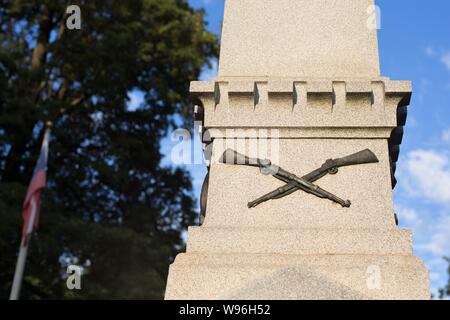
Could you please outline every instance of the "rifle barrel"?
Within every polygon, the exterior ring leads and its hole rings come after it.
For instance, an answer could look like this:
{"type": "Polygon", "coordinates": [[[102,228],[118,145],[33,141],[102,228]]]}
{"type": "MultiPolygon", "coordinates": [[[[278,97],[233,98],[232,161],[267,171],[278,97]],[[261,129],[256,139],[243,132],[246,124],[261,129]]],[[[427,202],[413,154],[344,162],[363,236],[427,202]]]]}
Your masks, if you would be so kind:
{"type": "Polygon", "coordinates": [[[219,158],[219,162],[226,164],[235,165],[242,165],[263,168],[271,165],[271,162],[268,160],[264,160],[256,158],[251,158],[236,151],[231,149],[227,149],[222,155],[220,159],[219,158]]]}

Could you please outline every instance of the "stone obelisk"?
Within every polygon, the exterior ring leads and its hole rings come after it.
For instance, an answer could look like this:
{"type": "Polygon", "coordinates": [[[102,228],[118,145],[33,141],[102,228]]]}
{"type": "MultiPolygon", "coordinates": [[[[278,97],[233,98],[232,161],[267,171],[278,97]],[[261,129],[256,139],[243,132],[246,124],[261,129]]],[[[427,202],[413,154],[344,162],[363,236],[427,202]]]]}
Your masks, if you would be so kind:
{"type": "Polygon", "coordinates": [[[394,81],[380,75],[374,0],[226,0],[218,78],[213,81],[191,83],[191,94],[202,122],[202,131],[207,153],[211,155],[205,219],[203,225],[189,228],[186,253],[180,253],[170,267],[165,299],[430,299],[428,272],[421,260],[412,254],[412,231],[396,227],[391,189],[395,186],[395,169],[411,94],[411,83],[407,81],[394,81]],[[321,166],[328,159],[338,159],[368,149],[379,161],[336,168],[312,183],[352,203],[349,208],[300,189],[252,208],[246,206],[249,202],[292,181],[281,181],[255,167],[220,163],[219,157],[228,147],[250,157],[260,156],[263,149],[265,157],[289,172],[301,177],[321,166]]]}

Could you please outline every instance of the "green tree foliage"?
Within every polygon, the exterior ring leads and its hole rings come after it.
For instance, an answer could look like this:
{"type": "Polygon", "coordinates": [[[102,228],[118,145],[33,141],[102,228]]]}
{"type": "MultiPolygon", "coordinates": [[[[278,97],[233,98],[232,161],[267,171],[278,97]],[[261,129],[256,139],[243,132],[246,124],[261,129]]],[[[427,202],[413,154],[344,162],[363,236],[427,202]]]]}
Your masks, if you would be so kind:
{"type": "Polygon", "coordinates": [[[182,245],[182,230],[196,218],[190,175],[182,169],[161,166],[160,140],[175,126],[174,114],[186,120],[191,115],[186,100],[189,82],[199,77],[202,68],[217,52],[217,39],[206,30],[202,11],[192,9],[185,0],[87,0],[83,1],[33,0],[0,0],[0,298],[8,298],[20,240],[22,202],[38,155],[46,121],[53,121],[53,128],[49,155],[48,188],[44,191],[40,228],[32,239],[22,292],[22,299],[57,298],[159,298],[163,296],[168,266],[182,245]],[[68,291],[64,281],[66,263],[74,263],[85,266],[81,291],[68,291]],[[69,30],[66,26],[68,4],[77,4],[81,9],[81,30],[69,30]],[[128,106],[131,90],[139,90],[145,93],[145,103],[131,110],[128,106]]]}

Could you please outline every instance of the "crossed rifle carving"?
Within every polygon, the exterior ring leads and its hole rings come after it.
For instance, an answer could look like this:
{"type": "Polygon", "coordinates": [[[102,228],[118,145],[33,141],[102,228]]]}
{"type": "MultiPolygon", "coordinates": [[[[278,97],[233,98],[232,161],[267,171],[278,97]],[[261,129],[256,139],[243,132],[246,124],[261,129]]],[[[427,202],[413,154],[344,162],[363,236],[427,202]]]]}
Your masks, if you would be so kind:
{"type": "Polygon", "coordinates": [[[226,164],[251,166],[259,168],[261,173],[265,175],[271,175],[287,184],[276,189],[271,192],[264,195],[255,200],[248,203],[248,208],[253,208],[264,202],[274,199],[279,199],[289,195],[298,190],[303,190],[303,191],[314,195],[320,198],[328,199],[339,204],[343,207],[350,207],[352,203],[348,200],[344,200],[325,190],[313,183],[328,174],[334,174],[338,173],[338,168],[341,167],[361,164],[376,163],[380,161],[371,150],[367,149],[342,158],[332,159],[327,160],[321,167],[313,171],[302,177],[299,177],[294,174],[287,171],[278,166],[272,164],[270,160],[266,159],[250,158],[231,149],[226,149],[219,161],[226,164]]]}

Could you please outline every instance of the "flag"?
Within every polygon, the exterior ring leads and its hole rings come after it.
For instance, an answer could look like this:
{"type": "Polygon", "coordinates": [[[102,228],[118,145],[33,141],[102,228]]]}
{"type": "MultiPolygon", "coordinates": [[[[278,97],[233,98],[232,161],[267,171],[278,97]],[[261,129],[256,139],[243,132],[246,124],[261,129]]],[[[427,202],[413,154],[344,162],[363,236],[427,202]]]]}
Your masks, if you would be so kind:
{"type": "Polygon", "coordinates": [[[47,128],[44,135],[39,158],[34,169],[30,184],[29,184],[23,206],[22,213],[24,221],[22,232],[22,242],[25,247],[27,245],[28,239],[33,230],[37,228],[39,220],[40,204],[40,198],[42,189],[46,186],[46,172],[50,129],[47,128]]]}

